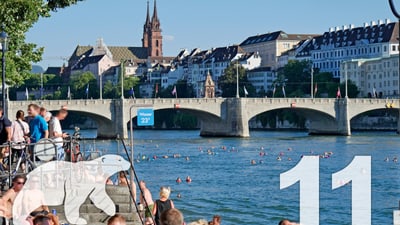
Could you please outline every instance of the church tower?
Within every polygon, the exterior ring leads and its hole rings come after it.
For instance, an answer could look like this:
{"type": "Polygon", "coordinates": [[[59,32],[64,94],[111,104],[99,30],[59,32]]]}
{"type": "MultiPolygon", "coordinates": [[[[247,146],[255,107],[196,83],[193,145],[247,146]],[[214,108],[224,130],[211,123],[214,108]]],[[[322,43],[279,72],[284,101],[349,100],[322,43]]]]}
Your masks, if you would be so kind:
{"type": "Polygon", "coordinates": [[[161,57],[163,56],[162,45],[162,36],[161,32],[162,32],[159,18],[158,17],[157,9],[156,0],[154,0],[154,9],[153,14],[151,19],[150,21],[149,10],[149,3],[147,3],[147,14],[146,21],[144,25],[142,44],[142,46],[148,48],[148,56],[153,57],[161,57]]]}
{"type": "Polygon", "coordinates": [[[149,9],[149,3],[147,0],[147,14],[145,23],[143,29],[142,47],[148,48],[149,46],[149,36],[151,29],[151,25],[149,9]]]}
{"type": "Polygon", "coordinates": [[[151,23],[151,27],[150,38],[151,44],[150,42],[149,50],[150,56],[154,56],[158,57],[163,56],[162,47],[162,42],[161,27],[157,12],[157,9],[156,0],[154,0],[154,9],[152,18],[151,23]]]}

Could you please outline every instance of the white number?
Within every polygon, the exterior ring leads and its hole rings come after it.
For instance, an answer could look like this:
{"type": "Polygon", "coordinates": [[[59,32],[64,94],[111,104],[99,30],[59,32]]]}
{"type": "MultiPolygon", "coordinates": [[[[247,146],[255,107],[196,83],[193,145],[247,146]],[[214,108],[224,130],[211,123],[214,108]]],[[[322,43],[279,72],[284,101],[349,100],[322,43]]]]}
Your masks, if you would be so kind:
{"type": "Polygon", "coordinates": [[[347,184],[351,181],[352,187],[352,224],[356,224],[371,225],[371,156],[356,156],[353,160],[348,166],[332,175],[332,189],[336,189],[343,186],[347,184]]]}
{"type": "MultiPolygon", "coordinates": [[[[353,160],[348,166],[332,175],[332,189],[336,189],[345,185],[351,181],[352,187],[352,224],[357,225],[361,224],[366,225],[371,225],[371,156],[355,156],[353,160]]],[[[296,166],[288,171],[280,174],[280,189],[286,188],[300,181],[300,223],[310,225],[319,225],[319,157],[311,156],[304,156],[296,166]]]]}
{"type": "Polygon", "coordinates": [[[288,171],[280,174],[280,189],[286,188],[300,181],[300,223],[310,225],[319,225],[319,157],[313,156],[304,156],[296,166],[288,171]]]}

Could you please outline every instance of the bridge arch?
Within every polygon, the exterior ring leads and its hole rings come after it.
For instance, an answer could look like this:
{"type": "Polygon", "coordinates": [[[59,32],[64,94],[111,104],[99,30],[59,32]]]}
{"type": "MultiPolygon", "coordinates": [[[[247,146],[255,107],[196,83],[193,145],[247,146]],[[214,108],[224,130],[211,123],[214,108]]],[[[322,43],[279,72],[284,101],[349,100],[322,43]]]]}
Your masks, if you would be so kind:
{"type": "Polygon", "coordinates": [[[53,116],[61,107],[66,107],[68,111],[91,118],[96,122],[97,126],[97,137],[109,137],[110,130],[114,130],[115,125],[113,121],[112,110],[111,104],[112,100],[63,100],[65,101],[59,100],[47,100],[45,101],[18,101],[8,102],[8,114],[9,118],[14,119],[17,110],[23,110],[26,112],[29,104],[36,104],[47,109],[47,111],[53,112],[53,116]]]}
{"type": "Polygon", "coordinates": [[[358,107],[353,107],[349,108],[348,113],[348,119],[351,120],[356,117],[362,114],[373,111],[378,110],[386,110],[384,109],[391,110],[387,108],[387,106],[391,106],[398,109],[399,107],[398,103],[388,99],[351,99],[348,101],[350,101],[352,105],[356,105],[358,107]]]}

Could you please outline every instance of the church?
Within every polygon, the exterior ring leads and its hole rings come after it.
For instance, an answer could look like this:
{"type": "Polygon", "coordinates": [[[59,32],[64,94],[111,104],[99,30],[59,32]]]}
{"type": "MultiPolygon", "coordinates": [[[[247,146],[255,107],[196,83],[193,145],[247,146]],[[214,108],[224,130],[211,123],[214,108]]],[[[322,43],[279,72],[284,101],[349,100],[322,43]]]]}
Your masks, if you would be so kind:
{"type": "Polygon", "coordinates": [[[176,57],[163,57],[163,41],[161,25],[157,10],[157,2],[154,0],[154,8],[151,16],[149,2],[147,2],[147,12],[145,22],[143,28],[142,45],[141,47],[129,46],[107,46],[102,38],[98,39],[95,46],[77,46],[68,61],[68,67],[63,69],[67,79],[68,79],[75,74],[79,74],[82,72],[92,72],[97,77],[103,76],[103,83],[109,80],[115,83],[118,78],[119,69],[123,67],[125,68],[125,76],[134,75],[140,75],[155,65],[168,65],[176,57]]]}

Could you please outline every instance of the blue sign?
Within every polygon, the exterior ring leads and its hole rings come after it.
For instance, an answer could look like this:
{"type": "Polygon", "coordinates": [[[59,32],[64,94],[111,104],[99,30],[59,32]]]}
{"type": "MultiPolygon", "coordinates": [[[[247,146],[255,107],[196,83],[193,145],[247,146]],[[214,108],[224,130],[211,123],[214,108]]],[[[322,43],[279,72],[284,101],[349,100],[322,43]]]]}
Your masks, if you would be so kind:
{"type": "Polygon", "coordinates": [[[137,125],[140,126],[153,126],[154,124],[154,110],[151,108],[143,108],[137,110],[137,125]]]}

